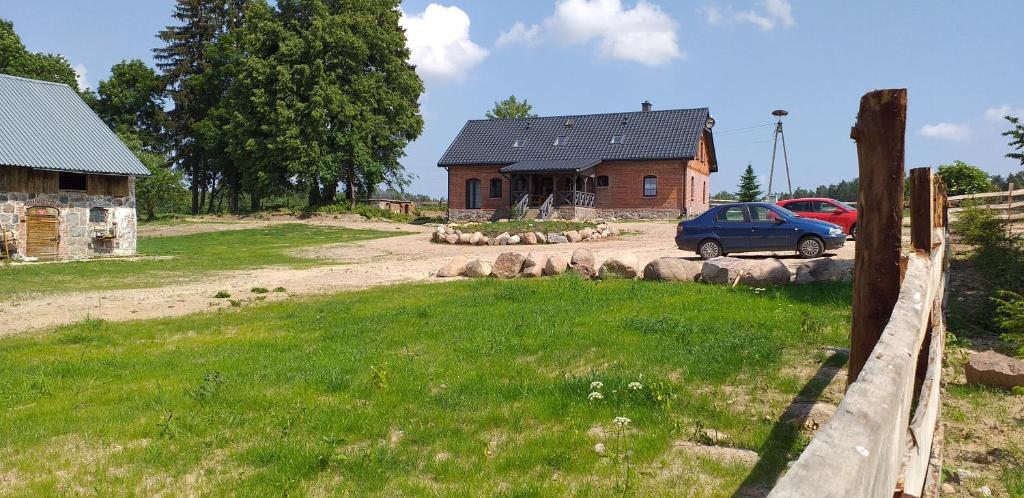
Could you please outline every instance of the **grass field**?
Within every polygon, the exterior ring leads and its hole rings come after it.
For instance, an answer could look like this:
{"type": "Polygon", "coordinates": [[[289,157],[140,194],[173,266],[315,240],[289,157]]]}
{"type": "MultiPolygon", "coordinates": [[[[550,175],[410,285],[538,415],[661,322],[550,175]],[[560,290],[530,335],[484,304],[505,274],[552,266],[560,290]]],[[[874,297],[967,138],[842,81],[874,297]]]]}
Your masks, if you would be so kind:
{"type": "Polygon", "coordinates": [[[814,369],[827,360],[822,347],[846,344],[851,289],[846,284],[816,284],[772,290],[631,281],[592,282],[566,276],[534,281],[483,280],[395,286],[319,298],[263,304],[172,319],[121,323],[93,321],[0,341],[0,495],[114,494],[237,495],[432,495],[479,496],[630,495],[729,496],[742,485],[773,480],[807,443],[803,436],[777,420],[784,406],[806,386],[814,369]],[[730,436],[719,444],[758,451],[761,461],[756,467],[673,450],[673,441],[703,441],[711,427],[730,436]],[[617,416],[632,419],[620,432],[613,421],[617,416]],[[597,442],[607,446],[604,456],[594,450],[597,442]]]}
{"type": "Polygon", "coordinates": [[[299,224],[283,224],[262,228],[220,231],[177,236],[142,238],[138,239],[138,252],[142,259],[134,260],[117,259],[45,264],[0,266],[0,289],[4,289],[5,296],[108,289],[137,288],[172,284],[197,275],[207,275],[212,272],[271,266],[305,267],[331,263],[325,260],[300,257],[288,253],[292,249],[365,240],[405,234],[407,232],[360,230],[299,224]]]}

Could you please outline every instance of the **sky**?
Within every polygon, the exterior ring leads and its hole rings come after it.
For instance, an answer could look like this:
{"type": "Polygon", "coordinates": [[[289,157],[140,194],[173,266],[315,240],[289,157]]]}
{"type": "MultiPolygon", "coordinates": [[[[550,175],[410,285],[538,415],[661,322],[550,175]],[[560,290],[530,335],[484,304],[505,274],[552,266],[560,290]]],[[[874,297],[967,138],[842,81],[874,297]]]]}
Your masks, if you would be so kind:
{"type": "MultiPolygon", "coordinates": [[[[709,107],[717,122],[714,132],[720,171],[711,178],[711,191],[734,190],[748,161],[766,186],[773,143],[772,109],[788,109],[784,123],[793,187],[833,183],[857,176],[856,147],[849,137],[861,94],[877,88],[909,88],[906,167],[935,166],[959,159],[1000,175],[1024,169],[1019,162],[1008,159],[1005,112],[1024,117],[1024,66],[1020,62],[1019,20],[1024,18],[1024,1],[994,0],[979,3],[956,0],[905,1],[735,0],[405,0],[401,3],[413,61],[427,88],[421,102],[426,127],[421,137],[409,146],[403,164],[416,178],[408,191],[445,196],[446,173],[435,164],[466,121],[481,118],[494,102],[512,95],[529,100],[538,115],[582,114],[639,110],[641,101],[650,100],[656,109],[709,107]]],[[[85,85],[94,88],[116,62],[137,57],[151,64],[156,32],[172,21],[173,0],[0,0],[0,17],[11,19],[29,50],[64,54],[79,71],[85,85]]],[[[774,184],[784,184],[780,162],[774,184]]]]}

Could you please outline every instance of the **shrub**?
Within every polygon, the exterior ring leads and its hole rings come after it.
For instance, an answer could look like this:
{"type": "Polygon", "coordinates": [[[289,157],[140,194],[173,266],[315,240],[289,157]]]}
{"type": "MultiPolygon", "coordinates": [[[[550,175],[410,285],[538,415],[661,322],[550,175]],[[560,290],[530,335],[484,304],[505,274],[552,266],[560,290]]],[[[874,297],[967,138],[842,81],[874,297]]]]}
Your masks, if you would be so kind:
{"type": "Polygon", "coordinates": [[[221,290],[216,293],[213,297],[219,299],[230,298],[231,294],[227,291],[221,290]]]}
{"type": "Polygon", "coordinates": [[[1017,347],[1016,355],[1024,358],[1024,295],[1009,291],[999,291],[992,299],[996,306],[995,313],[995,322],[1002,332],[1001,338],[1017,347]]]}
{"type": "Polygon", "coordinates": [[[261,287],[252,287],[250,291],[255,294],[265,294],[269,292],[269,290],[265,288],[261,287]]]}

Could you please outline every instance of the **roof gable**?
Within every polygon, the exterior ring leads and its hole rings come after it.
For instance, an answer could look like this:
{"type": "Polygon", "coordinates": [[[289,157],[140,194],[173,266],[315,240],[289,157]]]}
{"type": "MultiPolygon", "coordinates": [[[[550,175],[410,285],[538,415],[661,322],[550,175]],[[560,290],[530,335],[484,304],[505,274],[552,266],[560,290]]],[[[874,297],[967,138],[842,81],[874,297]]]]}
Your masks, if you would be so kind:
{"type": "Polygon", "coordinates": [[[0,74],[0,165],[19,166],[48,170],[88,173],[145,176],[150,172],[76,93],[67,85],[4,75],[0,74]]]}
{"type": "Polygon", "coordinates": [[[617,160],[690,159],[694,157],[709,115],[707,108],[511,119],[469,120],[437,164],[447,166],[478,164],[511,164],[523,161],[583,159],[596,158],[604,161],[617,160]],[[612,143],[612,136],[622,136],[622,143],[612,143]],[[564,143],[554,145],[557,137],[564,137],[564,143]]]}

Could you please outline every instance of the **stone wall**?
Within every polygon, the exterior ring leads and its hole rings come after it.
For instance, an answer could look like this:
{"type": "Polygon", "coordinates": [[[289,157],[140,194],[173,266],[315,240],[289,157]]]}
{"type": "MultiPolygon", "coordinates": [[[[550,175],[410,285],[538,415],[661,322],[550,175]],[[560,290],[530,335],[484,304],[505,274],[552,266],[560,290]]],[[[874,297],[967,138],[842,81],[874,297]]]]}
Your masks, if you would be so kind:
{"type": "Polygon", "coordinates": [[[105,256],[131,256],[136,254],[137,222],[134,195],[134,181],[130,181],[129,196],[119,197],[100,195],[91,195],[84,192],[34,193],[10,192],[0,192],[0,224],[4,229],[13,231],[17,239],[15,257],[25,257],[27,249],[27,211],[34,207],[48,207],[57,209],[59,241],[57,251],[57,259],[82,259],[105,256]],[[90,223],[89,214],[91,208],[106,208],[106,221],[102,223],[90,223]],[[110,239],[95,238],[95,231],[109,226],[114,227],[116,236],[110,239]]]}
{"type": "Polygon", "coordinates": [[[617,219],[636,220],[659,219],[677,219],[682,217],[682,213],[678,210],[668,209],[669,210],[649,209],[597,209],[597,219],[617,219]]]}

